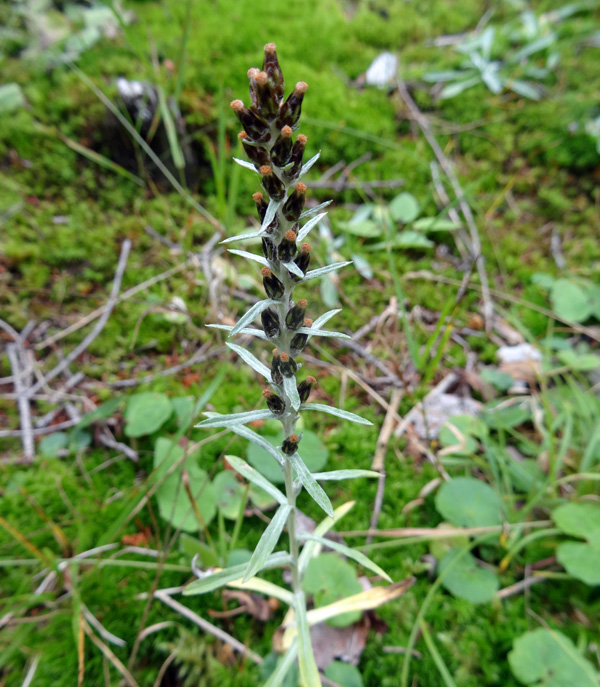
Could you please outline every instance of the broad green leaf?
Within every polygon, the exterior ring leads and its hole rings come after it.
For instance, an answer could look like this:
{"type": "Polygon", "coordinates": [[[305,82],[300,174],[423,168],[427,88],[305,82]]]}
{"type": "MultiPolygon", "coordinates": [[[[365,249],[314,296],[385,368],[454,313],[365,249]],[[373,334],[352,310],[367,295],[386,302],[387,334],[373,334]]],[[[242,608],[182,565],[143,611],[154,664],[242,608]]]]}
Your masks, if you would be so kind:
{"type": "Polygon", "coordinates": [[[375,238],[381,236],[383,229],[382,225],[370,219],[366,219],[359,222],[338,222],[338,227],[345,232],[357,236],[365,238],[375,238]]]}
{"type": "Polygon", "coordinates": [[[379,566],[372,561],[367,556],[356,550],[332,540],[317,536],[303,533],[299,535],[298,539],[305,541],[315,541],[325,546],[354,560],[359,564],[390,582],[392,581],[388,574],[379,566]]]}
{"type": "Polygon", "coordinates": [[[266,491],[282,505],[287,504],[287,499],[285,495],[265,478],[263,475],[238,457],[227,455],[226,460],[236,471],[249,481],[266,491]]]}
{"type": "Polygon", "coordinates": [[[39,445],[39,450],[42,456],[46,458],[56,458],[60,451],[67,449],[68,444],[68,435],[64,432],[56,432],[54,433],[43,437],[39,445]]]}
{"type": "Polygon", "coordinates": [[[513,386],[515,382],[512,376],[497,369],[492,367],[485,367],[480,372],[480,376],[483,381],[494,386],[497,389],[501,391],[508,391],[513,386]]]}
{"type": "Polygon", "coordinates": [[[312,279],[320,277],[329,273],[343,268],[351,264],[351,261],[347,261],[343,262],[339,262],[330,264],[323,267],[312,270],[307,271],[303,280],[304,282],[312,279]]]}
{"type": "Polygon", "coordinates": [[[297,381],[295,376],[290,377],[284,377],[283,381],[283,385],[285,393],[289,399],[291,403],[294,410],[299,410],[301,403],[300,398],[297,389],[297,381]]]}
{"type": "Polygon", "coordinates": [[[325,472],[313,473],[314,478],[319,481],[338,481],[350,479],[355,479],[363,477],[368,478],[378,478],[381,476],[378,472],[369,470],[351,469],[346,470],[340,470],[325,472]]]}
{"type": "MultiPolygon", "coordinates": [[[[213,488],[205,471],[198,467],[195,454],[187,456],[178,469],[168,476],[157,489],[156,494],[160,514],[163,519],[171,523],[173,527],[180,528],[186,532],[195,532],[202,528],[195,512],[181,480],[182,472],[185,468],[188,475],[191,492],[204,524],[208,524],[214,516],[216,511],[213,488]]],[[[160,436],[155,443],[153,481],[162,479],[168,469],[183,457],[185,451],[182,447],[166,438],[160,436]]]]}
{"type": "Polygon", "coordinates": [[[550,292],[550,298],[554,312],[560,317],[564,319],[576,322],[584,322],[590,317],[594,309],[594,305],[593,300],[583,288],[577,284],[565,278],[560,278],[553,283],[550,292]]]}
{"type": "Polygon", "coordinates": [[[179,537],[179,550],[190,559],[197,555],[203,568],[217,567],[219,563],[218,557],[215,551],[202,541],[185,533],[181,533],[179,537]]]}
{"type": "Polygon", "coordinates": [[[539,687],[598,687],[598,674],[569,638],[558,631],[540,628],[525,634],[513,641],[513,649],[508,655],[508,660],[511,670],[517,679],[524,684],[539,687]]]}
{"type": "Polygon", "coordinates": [[[312,410],[325,413],[360,424],[367,425],[372,425],[371,422],[353,413],[330,406],[320,404],[310,403],[308,404],[303,404],[300,409],[303,410],[312,410]]]}
{"type": "Polygon", "coordinates": [[[531,282],[539,287],[544,290],[549,291],[557,278],[547,273],[540,272],[534,273],[531,277],[531,282]]]}
{"type": "Polygon", "coordinates": [[[196,403],[194,397],[190,396],[185,397],[179,397],[172,399],[172,404],[177,420],[177,425],[180,427],[189,425],[194,416],[196,403]]]}
{"type": "Polygon", "coordinates": [[[21,87],[15,82],[0,84],[0,114],[6,114],[25,106],[25,99],[21,87]]]}
{"type": "Polygon", "coordinates": [[[567,350],[561,351],[556,355],[563,364],[569,366],[572,370],[587,371],[600,368],[600,357],[592,353],[579,353],[571,349],[567,350]]]}
{"type": "Polygon", "coordinates": [[[515,403],[508,405],[498,407],[501,401],[496,400],[486,404],[485,409],[485,413],[483,419],[490,429],[508,429],[518,427],[526,422],[530,421],[532,417],[531,407],[529,403],[515,403]]]}
{"type": "Polygon", "coordinates": [[[204,414],[210,416],[194,426],[197,428],[218,427],[231,427],[240,424],[245,424],[256,420],[267,419],[272,419],[277,417],[271,411],[262,409],[227,415],[215,413],[206,413],[204,414]]]}
{"type": "Polygon", "coordinates": [[[125,414],[126,425],[124,431],[128,437],[137,437],[154,433],[168,420],[173,411],[173,406],[169,398],[163,394],[151,392],[143,392],[132,396],[128,399],[125,414]]]}
{"type": "Polygon", "coordinates": [[[458,477],[444,483],[438,492],[435,501],[436,508],[443,518],[458,526],[471,527],[500,525],[503,519],[502,514],[502,506],[499,498],[495,491],[487,484],[477,479],[465,477],[458,477]]]}
{"type": "MultiPolygon", "coordinates": [[[[355,595],[362,591],[362,587],[357,578],[356,571],[351,565],[335,554],[328,553],[312,558],[308,563],[303,581],[303,588],[306,593],[313,595],[316,608],[326,606],[339,600],[355,595]]],[[[338,616],[328,621],[332,626],[345,627],[359,620],[361,616],[361,611],[353,611],[338,616]]]]}
{"type": "Polygon", "coordinates": [[[271,299],[265,299],[254,304],[240,319],[236,324],[231,331],[231,335],[234,335],[247,325],[252,323],[261,313],[272,305],[276,304],[278,302],[271,299]]]}
{"type": "Polygon", "coordinates": [[[299,231],[297,235],[297,242],[301,243],[308,235],[311,230],[328,214],[324,212],[315,216],[306,223],[299,231]]]}
{"type": "Polygon", "coordinates": [[[408,224],[414,221],[420,215],[420,207],[416,198],[411,194],[407,192],[403,192],[394,197],[388,205],[388,209],[393,219],[397,222],[408,224]]]}
{"type": "Polygon", "coordinates": [[[120,406],[124,403],[125,399],[124,397],[115,397],[97,407],[96,409],[91,412],[86,414],[77,425],[78,428],[84,428],[95,422],[107,419],[113,415],[120,406]]]}
{"type": "Polygon", "coordinates": [[[244,573],[243,582],[247,581],[263,568],[267,560],[278,542],[289,515],[293,508],[290,505],[286,504],[279,507],[260,539],[248,564],[244,573]]]}
{"type": "Polygon", "coordinates": [[[217,507],[224,517],[236,521],[246,497],[246,490],[242,484],[238,481],[232,471],[226,470],[217,474],[213,480],[213,486],[217,507]]]}
{"type": "MultiPolygon", "coordinates": [[[[284,483],[283,471],[273,457],[274,453],[283,456],[275,447],[281,445],[284,439],[283,432],[279,432],[277,435],[262,437],[263,441],[270,443],[272,451],[267,450],[265,446],[255,442],[248,446],[246,455],[248,462],[267,478],[271,483],[284,483]]],[[[306,457],[305,463],[311,472],[316,472],[320,470],[326,465],[329,453],[319,436],[309,430],[305,430],[302,434],[302,439],[300,443],[300,449],[306,457]]]]}
{"type": "MultiPolygon", "coordinates": [[[[207,573],[202,578],[195,580],[185,587],[183,591],[184,596],[198,595],[207,593],[226,585],[230,582],[240,579],[247,568],[247,563],[234,566],[207,573]]],[[[263,569],[273,568],[285,565],[289,560],[289,555],[285,552],[278,552],[268,557],[264,562],[263,569]]]]}
{"type": "Polygon", "coordinates": [[[306,605],[306,599],[304,593],[300,591],[295,594],[295,609],[297,625],[298,641],[298,657],[300,672],[301,683],[302,687],[321,687],[321,680],[315,659],[310,636],[310,630],[307,616],[306,605]]]}
{"type": "Polygon", "coordinates": [[[478,566],[475,559],[469,552],[463,553],[463,549],[455,548],[447,552],[440,562],[438,568],[438,574],[443,577],[442,583],[453,595],[471,602],[475,604],[486,603],[494,598],[499,588],[498,576],[492,571],[478,566]]]}
{"type": "Polygon", "coordinates": [[[311,472],[307,467],[297,452],[288,458],[303,486],[313,499],[325,512],[328,516],[333,517],[333,509],[330,501],[327,495],[322,488],[316,481],[311,472]]]}
{"type": "Polygon", "coordinates": [[[600,585],[600,545],[580,542],[563,542],[557,548],[556,553],[558,562],[563,566],[569,574],[591,586],[600,585]]]}
{"type": "Polygon", "coordinates": [[[242,359],[246,363],[265,378],[267,382],[271,382],[271,372],[269,368],[255,357],[253,354],[241,346],[226,341],[226,345],[232,350],[238,354],[242,359]]]}
{"type": "Polygon", "coordinates": [[[325,677],[342,687],[364,687],[364,685],[360,672],[355,666],[339,661],[334,661],[328,665],[324,672],[325,677]]]}
{"type": "Polygon", "coordinates": [[[427,217],[416,220],[412,225],[412,228],[418,231],[431,232],[446,232],[455,230],[460,227],[457,223],[442,217],[427,217]]]}
{"type": "Polygon", "coordinates": [[[586,539],[595,545],[600,547],[600,505],[593,503],[567,503],[555,509],[551,515],[557,527],[567,534],[579,537],[586,539]]]}
{"type": "Polygon", "coordinates": [[[252,555],[252,552],[246,549],[234,549],[228,553],[225,567],[228,568],[232,567],[236,565],[246,565],[249,561],[252,555]]]}
{"type": "MultiPolygon", "coordinates": [[[[284,680],[295,664],[298,653],[298,640],[296,636],[283,656],[278,659],[276,665],[264,685],[264,687],[285,687],[284,680]]],[[[297,687],[297,679],[290,683],[291,687],[297,687]]]]}

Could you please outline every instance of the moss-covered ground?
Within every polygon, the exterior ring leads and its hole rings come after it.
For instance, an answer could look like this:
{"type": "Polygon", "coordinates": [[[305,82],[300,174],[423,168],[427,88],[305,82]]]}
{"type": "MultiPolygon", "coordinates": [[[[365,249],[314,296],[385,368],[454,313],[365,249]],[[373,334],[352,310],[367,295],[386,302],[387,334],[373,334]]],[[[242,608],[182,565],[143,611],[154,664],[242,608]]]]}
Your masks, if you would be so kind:
{"type": "MultiPolygon", "coordinates": [[[[457,170],[478,226],[492,286],[500,293],[522,299],[520,305],[497,295],[499,310],[532,341],[557,324],[524,302],[547,309],[547,294],[531,281],[535,272],[597,279],[600,256],[599,159],[593,139],[580,133],[586,120],[598,115],[598,47],[586,47],[583,39],[600,17],[597,8],[576,14],[560,24],[557,47],[561,62],[546,83],[547,96],[537,103],[507,92],[494,96],[482,84],[452,99],[436,102],[421,77],[425,71],[451,68],[460,61],[451,49],[432,46],[432,38],[473,30],[487,6],[474,0],[382,1],[307,0],[302,3],[205,0],[194,3],[187,21],[187,2],[126,2],[137,18],[114,39],[104,39],[79,57],[76,68],[45,69],[41,62],[8,55],[1,64],[2,81],[21,85],[28,106],[2,116],[0,128],[0,318],[20,331],[30,320],[46,324],[46,336],[57,332],[106,302],[123,239],[134,244],[122,281],[122,292],[184,261],[186,251],[200,252],[215,228],[163,179],[143,187],[77,153],[65,138],[112,160],[116,152],[106,141],[107,111],[81,74],[116,102],[116,77],[154,81],[173,94],[186,20],[189,32],[179,103],[201,169],[192,196],[222,222],[229,216],[228,234],[240,233],[254,216],[255,177],[241,169],[237,194],[231,189],[237,125],[225,104],[247,94],[246,70],[260,61],[262,44],[275,41],[288,84],[303,79],[311,86],[302,111],[309,152],[322,151],[312,179],[340,161],[371,155],[354,173],[359,180],[402,180],[430,217],[437,213],[430,169],[433,154],[396,92],[361,86],[359,77],[382,50],[398,54],[402,75],[457,170]],[[224,162],[225,175],[214,181],[209,160],[211,146],[224,162]],[[559,236],[566,269],[556,267],[551,237],[559,236]],[[226,126],[227,149],[218,150],[218,119],[226,126]],[[158,242],[148,227],[182,248],[176,251],[158,242]],[[229,207],[218,198],[221,180],[229,187],[229,207]]],[[[127,646],[111,648],[126,665],[145,609],[140,593],[186,583],[189,573],[163,569],[157,581],[155,563],[142,568],[81,565],[58,571],[57,561],[149,528],[148,547],[165,548],[168,534],[153,501],[120,526],[147,487],[156,435],[129,440],[118,411],[114,433],[139,451],[139,464],[123,459],[103,465],[118,454],[95,441],[78,454],[60,458],[37,457],[33,465],[10,465],[22,450],[19,438],[2,438],[0,474],[0,618],[12,612],[17,621],[0,630],[0,686],[20,685],[34,657],[40,657],[33,685],[70,687],[78,683],[78,665],[85,665],[84,685],[119,684],[120,675],[88,639],[79,658],[81,603],[127,646]],[[72,580],[36,596],[40,569],[53,569],[72,580]]],[[[257,375],[226,354],[132,389],[113,388],[111,382],[152,374],[187,360],[200,346],[225,340],[219,332],[202,328],[212,310],[208,287],[201,267],[193,264],[118,304],[98,338],[70,368],[86,373],[86,393],[97,403],[149,389],[172,397],[199,396],[223,366],[227,375],[210,402],[219,413],[256,408],[261,389],[257,375]],[[186,301],[190,316],[185,324],[173,324],[164,314],[175,295],[186,301]]],[[[517,687],[506,658],[514,639],[543,622],[561,630],[583,649],[600,640],[597,592],[574,579],[555,579],[504,600],[477,606],[439,590],[425,617],[440,655],[458,687],[517,687]]],[[[370,555],[396,579],[416,574],[417,581],[405,596],[376,611],[388,628],[384,635],[371,634],[359,666],[366,686],[397,687],[405,657],[383,647],[406,647],[417,614],[433,582],[423,561],[427,543],[373,549],[370,555]]],[[[403,510],[438,473],[433,465],[416,457],[403,440],[392,439],[386,457],[387,484],[378,527],[436,527],[441,521],[430,494],[416,507],[403,510]]],[[[318,415],[310,418],[329,450],[328,468],[369,468],[386,411],[350,378],[343,377],[344,407],[374,421],[368,428],[318,415]]],[[[341,273],[339,287],[343,309],[333,327],[353,332],[386,308],[395,292],[385,251],[366,252],[366,239],[347,234],[342,255],[364,254],[375,272],[368,283],[352,266],[341,273]]],[[[413,371],[400,325],[394,325],[387,341],[375,338],[372,352],[413,381],[414,392],[403,397],[398,412],[404,414],[453,368],[463,368],[467,359],[462,345],[451,340],[426,381],[413,371]]],[[[182,626],[196,631],[185,619],[155,601],[144,624],[173,623],[142,641],[131,671],[139,685],[152,685],[182,626]]],[[[221,305],[226,316],[239,317],[248,305],[233,290],[261,297],[256,269],[236,257],[219,255],[221,305]]],[[[463,274],[446,255],[456,253],[452,239],[443,234],[435,249],[394,251],[398,274],[420,271],[460,280],[463,274]]],[[[333,504],[357,500],[341,529],[366,530],[375,500],[377,483],[363,480],[327,488],[333,504]]],[[[415,276],[401,281],[407,306],[439,313],[456,298],[458,287],[415,276]]],[[[245,615],[219,624],[261,655],[267,655],[282,615],[276,612],[265,625],[245,615]]],[[[212,661],[200,685],[260,685],[259,670],[250,663],[212,661]]],[[[244,441],[224,435],[201,447],[199,465],[209,472],[221,469],[223,453],[245,456],[244,441]]],[[[421,639],[408,684],[430,687],[442,684],[438,667],[421,639]]],[[[355,371],[369,372],[361,358],[323,338],[311,354],[355,371]]],[[[541,540],[528,549],[500,576],[502,588],[522,579],[526,564],[554,555],[541,540]]],[[[336,195],[331,218],[333,234],[365,195],[349,189],[336,195]]],[[[342,370],[319,371],[319,400],[336,404],[341,399],[342,370]]],[[[47,369],[84,338],[90,326],[37,353],[47,369]]],[[[19,417],[10,385],[2,385],[0,420],[3,429],[18,429],[19,417]]],[[[470,288],[455,314],[457,328],[465,327],[481,309],[480,292],[470,288]]],[[[252,550],[265,526],[254,516],[244,521],[239,546],[252,550]]],[[[467,340],[481,362],[493,363],[496,345],[476,333],[467,340]]],[[[217,595],[189,597],[185,604],[202,615],[223,605],[217,595]]],[[[494,21],[499,24],[518,15],[510,3],[494,3],[494,21]]],[[[412,332],[422,351],[432,331],[417,319],[412,332]]],[[[176,543],[167,557],[168,564],[190,566],[176,543]]],[[[575,436],[568,458],[576,464],[587,440],[575,436]]],[[[303,495],[301,505],[308,515],[320,520],[318,507],[303,495]]],[[[210,652],[211,639],[198,632],[198,654],[210,652]]],[[[315,286],[309,306],[315,315],[324,310],[315,286]]],[[[325,262],[326,246],[315,240],[316,263],[325,262]]],[[[560,4],[536,1],[532,8],[539,14],[560,4]]],[[[11,375],[8,357],[1,355],[0,377],[11,375]]],[[[310,194],[319,203],[332,195],[320,188],[310,194]]],[[[172,668],[162,685],[181,684],[172,668]]],[[[33,406],[39,416],[52,406],[42,400],[33,406]]],[[[191,430],[189,439],[200,442],[207,432],[191,430]]],[[[398,191],[376,191],[384,203],[398,191]]],[[[151,560],[131,553],[129,560],[151,560]]]]}

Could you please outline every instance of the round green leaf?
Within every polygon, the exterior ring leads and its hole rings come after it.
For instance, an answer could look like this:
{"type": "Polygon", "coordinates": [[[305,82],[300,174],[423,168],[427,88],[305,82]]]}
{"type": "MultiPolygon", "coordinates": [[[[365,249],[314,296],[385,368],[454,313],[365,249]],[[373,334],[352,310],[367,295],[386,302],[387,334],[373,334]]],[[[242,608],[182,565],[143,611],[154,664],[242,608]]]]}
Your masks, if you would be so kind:
{"type": "Polygon", "coordinates": [[[495,596],[499,588],[499,581],[497,576],[493,571],[478,566],[475,558],[468,552],[463,554],[463,549],[454,548],[445,555],[439,565],[438,572],[440,576],[444,575],[442,582],[443,586],[455,596],[476,604],[485,603],[492,600],[495,596]]]}
{"type": "Polygon", "coordinates": [[[145,392],[132,396],[128,400],[125,412],[126,425],[124,430],[126,435],[130,437],[137,437],[150,434],[156,431],[168,420],[172,413],[173,409],[170,399],[162,393],[145,392]]]}
{"type": "Polygon", "coordinates": [[[46,436],[40,441],[39,448],[41,455],[47,458],[53,458],[57,456],[59,451],[66,449],[68,444],[69,439],[67,434],[63,432],[56,432],[46,436]]]}
{"type": "MultiPolygon", "coordinates": [[[[306,429],[302,434],[302,439],[299,445],[298,451],[304,462],[311,472],[320,472],[325,465],[328,457],[328,450],[317,435],[306,429]]],[[[275,459],[263,449],[250,441],[247,452],[247,461],[270,481],[274,483],[284,483],[284,478],[281,468],[275,459]]],[[[280,446],[283,441],[283,432],[273,436],[267,436],[264,438],[274,446],[280,446]]]]}
{"type": "Polygon", "coordinates": [[[598,675],[592,666],[581,654],[569,638],[557,631],[540,628],[525,634],[513,642],[513,649],[508,656],[509,665],[516,678],[524,684],[539,687],[598,687],[598,675]]]}
{"type": "Polygon", "coordinates": [[[382,232],[382,226],[369,219],[358,222],[339,222],[338,224],[339,228],[346,232],[356,236],[367,238],[372,238],[380,236],[382,232]]]}
{"type": "Polygon", "coordinates": [[[246,497],[246,490],[243,485],[238,482],[234,473],[230,470],[226,470],[217,474],[213,481],[213,487],[215,495],[217,507],[225,518],[235,520],[238,516],[243,503],[246,497]]]}
{"type": "MultiPolygon", "coordinates": [[[[454,548],[460,548],[468,545],[469,539],[466,535],[458,537],[438,538],[432,539],[429,543],[429,551],[439,562],[447,552],[454,548]]],[[[435,529],[440,529],[453,528],[454,526],[448,522],[441,522],[435,529]]]]}
{"type": "Polygon", "coordinates": [[[583,538],[600,547],[600,505],[592,503],[567,503],[554,510],[552,514],[552,518],[559,529],[567,534],[583,538]]]}
{"type": "Polygon", "coordinates": [[[436,508],[443,518],[459,526],[468,527],[500,525],[502,521],[502,508],[500,500],[497,494],[488,484],[476,479],[465,477],[459,477],[444,483],[438,492],[435,501],[436,508]]]}
{"type": "Polygon", "coordinates": [[[584,582],[589,585],[600,585],[600,547],[586,543],[578,542],[563,542],[557,548],[557,559],[564,567],[569,574],[584,582]]]}
{"type": "Polygon", "coordinates": [[[245,564],[249,562],[252,556],[252,552],[246,549],[235,549],[230,551],[227,558],[226,567],[234,567],[237,565],[245,564]]]}
{"type": "Polygon", "coordinates": [[[179,549],[188,559],[188,563],[197,554],[199,563],[202,568],[214,567],[219,566],[219,558],[213,549],[196,538],[186,534],[182,533],[179,538],[179,549]]]}
{"type": "MultiPolygon", "coordinates": [[[[348,563],[334,554],[323,554],[311,559],[307,567],[303,583],[303,588],[307,594],[313,594],[315,607],[321,607],[361,592],[363,588],[357,578],[355,569],[348,563]]],[[[331,625],[337,627],[344,627],[358,621],[361,616],[361,611],[352,611],[338,616],[327,621],[331,625]]]]}
{"type": "Polygon", "coordinates": [[[388,205],[388,209],[392,217],[395,221],[407,224],[414,221],[419,216],[420,210],[419,204],[416,198],[411,194],[407,192],[402,192],[395,197],[388,205]]]}
{"type": "Polygon", "coordinates": [[[453,417],[444,424],[439,433],[439,440],[443,447],[453,447],[452,455],[470,455],[476,452],[478,445],[473,436],[480,436],[485,433],[487,429],[484,423],[476,417],[472,415],[458,415],[453,417]]]}
{"type": "Polygon", "coordinates": [[[594,305],[593,300],[587,292],[578,285],[567,279],[562,278],[556,280],[552,285],[550,292],[550,297],[553,310],[559,317],[577,322],[583,322],[590,317],[594,309],[594,305]]]}
{"type": "Polygon", "coordinates": [[[360,672],[355,666],[338,661],[334,661],[328,665],[324,672],[325,677],[343,687],[363,687],[364,684],[360,672]]]}

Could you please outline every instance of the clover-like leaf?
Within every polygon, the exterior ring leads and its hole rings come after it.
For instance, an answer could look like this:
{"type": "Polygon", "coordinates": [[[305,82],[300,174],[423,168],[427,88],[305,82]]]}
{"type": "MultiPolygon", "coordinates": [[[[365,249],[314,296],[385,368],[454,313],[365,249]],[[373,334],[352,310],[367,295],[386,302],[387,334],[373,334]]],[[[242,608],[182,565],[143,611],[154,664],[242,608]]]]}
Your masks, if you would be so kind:
{"type": "Polygon", "coordinates": [[[499,588],[498,576],[493,571],[479,566],[472,554],[459,548],[453,548],[445,554],[439,564],[438,573],[442,578],[442,583],[453,595],[476,604],[485,603],[492,600],[495,596],[499,588]]]}
{"type": "Polygon", "coordinates": [[[501,525],[502,521],[502,506],[499,498],[495,491],[486,483],[473,478],[459,477],[444,483],[438,492],[435,501],[436,508],[443,518],[458,526],[468,527],[501,525]]]}

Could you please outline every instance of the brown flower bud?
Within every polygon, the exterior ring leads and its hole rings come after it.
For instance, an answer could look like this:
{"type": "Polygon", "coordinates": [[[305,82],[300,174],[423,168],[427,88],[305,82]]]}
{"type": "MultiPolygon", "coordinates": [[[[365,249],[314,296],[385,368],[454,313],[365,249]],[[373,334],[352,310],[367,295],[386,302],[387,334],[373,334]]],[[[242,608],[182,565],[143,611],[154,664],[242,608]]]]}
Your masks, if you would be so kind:
{"type": "Polygon", "coordinates": [[[267,141],[270,137],[270,127],[257,114],[246,107],[241,100],[235,100],[231,102],[231,106],[237,116],[245,131],[251,140],[257,142],[262,142],[267,141]]]}
{"type": "Polygon", "coordinates": [[[292,149],[290,157],[290,162],[293,162],[292,167],[286,171],[287,178],[292,179],[297,178],[301,171],[304,151],[307,143],[307,137],[301,133],[297,137],[292,149]]]}
{"type": "Polygon", "coordinates": [[[281,353],[280,358],[281,359],[280,368],[281,372],[284,377],[292,377],[296,373],[297,369],[297,365],[293,358],[292,358],[286,353],[281,353]]]}
{"type": "Polygon", "coordinates": [[[285,218],[289,221],[296,221],[299,217],[303,210],[305,201],[306,185],[300,181],[296,186],[294,190],[287,199],[284,204],[282,211],[285,218]]]}
{"type": "Polygon", "coordinates": [[[287,329],[292,330],[298,330],[303,324],[307,303],[306,299],[301,299],[287,313],[285,321],[287,329]]]}
{"type": "MultiPolygon", "coordinates": [[[[299,252],[295,260],[295,264],[301,269],[303,273],[306,273],[309,265],[310,259],[310,254],[312,249],[311,245],[307,243],[303,243],[299,252]]],[[[295,275],[292,275],[297,282],[301,279],[295,275]]]]}
{"type": "Polygon", "coordinates": [[[263,267],[261,271],[263,278],[263,286],[268,297],[275,300],[279,299],[284,294],[284,287],[282,283],[272,272],[268,267],[263,267]]]}
{"type": "Polygon", "coordinates": [[[286,406],[282,398],[268,389],[264,389],[262,394],[266,401],[268,406],[269,410],[275,414],[282,414],[285,410],[286,406]]]}
{"type": "Polygon", "coordinates": [[[300,118],[302,102],[308,86],[305,82],[297,82],[293,91],[288,97],[281,107],[279,116],[277,121],[280,126],[288,125],[294,128],[300,118]]]}
{"type": "Polygon", "coordinates": [[[251,101],[251,105],[254,110],[256,110],[258,106],[258,99],[257,95],[256,82],[255,80],[256,76],[261,70],[256,68],[252,68],[248,70],[247,74],[249,81],[249,90],[251,101]]]}
{"type": "Polygon", "coordinates": [[[259,217],[260,220],[263,221],[268,207],[268,203],[265,200],[261,192],[255,192],[252,197],[256,204],[259,217]]]}
{"type": "Polygon", "coordinates": [[[277,261],[277,255],[276,246],[270,238],[266,237],[262,237],[262,245],[263,253],[267,260],[273,261],[277,261]]]}
{"type": "Polygon", "coordinates": [[[260,167],[259,171],[262,177],[262,182],[264,190],[275,200],[282,200],[285,195],[285,187],[281,181],[273,172],[273,168],[268,165],[260,167]]]}
{"type": "Polygon", "coordinates": [[[241,142],[246,153],[251,162],[258,168],[269,163],[269,153],[263,146],[250,145],[248,135],[244,130],[238,134],[238,138],[241,142]]]}
{"type": "Polygon", "coordinates": [[[270,308],[268,308],[261,313],[261,320],[265,334],[270,338],[278,336],[280,329],[280,325],[278,315],[270,308]]]}
{"type": "Polygon", "coordinates": [[[300,399],[302,403],[305,403],[308,399],[312,389],[312,386],[316,384],[316,380],[313,376],[309,376],[299,384],[297,388],[300,399]]]}
{"type": "Polygon", "coordinates": [[[273,92],[277,101],[278,105],[280,105],[283,99],[285,86],[282,71],[278,62],[276,50],[276,45],[273,43],[269,43],[264,46],[264,59],[262,67],[262,70],[267,73],[273,85],[273,92]]]}
{"type": "Polygon", "coordinates": [[[281,450],[287,455],[293,455],[297,450],[299,442],[299,438],[296,434],[292,434],[284,440],[282,444],[281,450]]]}
{"type": "Polygon", "coordinates": [[[282,384],[283,378],[281,371],[281,358],[278,349],[273,349],[273,355],[271,367],[271,373],[272,381],[276,384],[282,384]]]}
{"type": "Polygon", "coordinates": [[[297,236],[293,230],[288,230],[282,239],[278,247],[278,257],[281,262],[290,262],[295,256],[297,252],[296,240],[297,236]]]}
{"type": "Polygon", "coordinates": [[[290,159],[293,144],[292,139],[292,129],[288,126],[284,126],[281,130],[280,134],[270,152],[272,163],[278,167],[282,167],[288,163],[290,159]]]}

